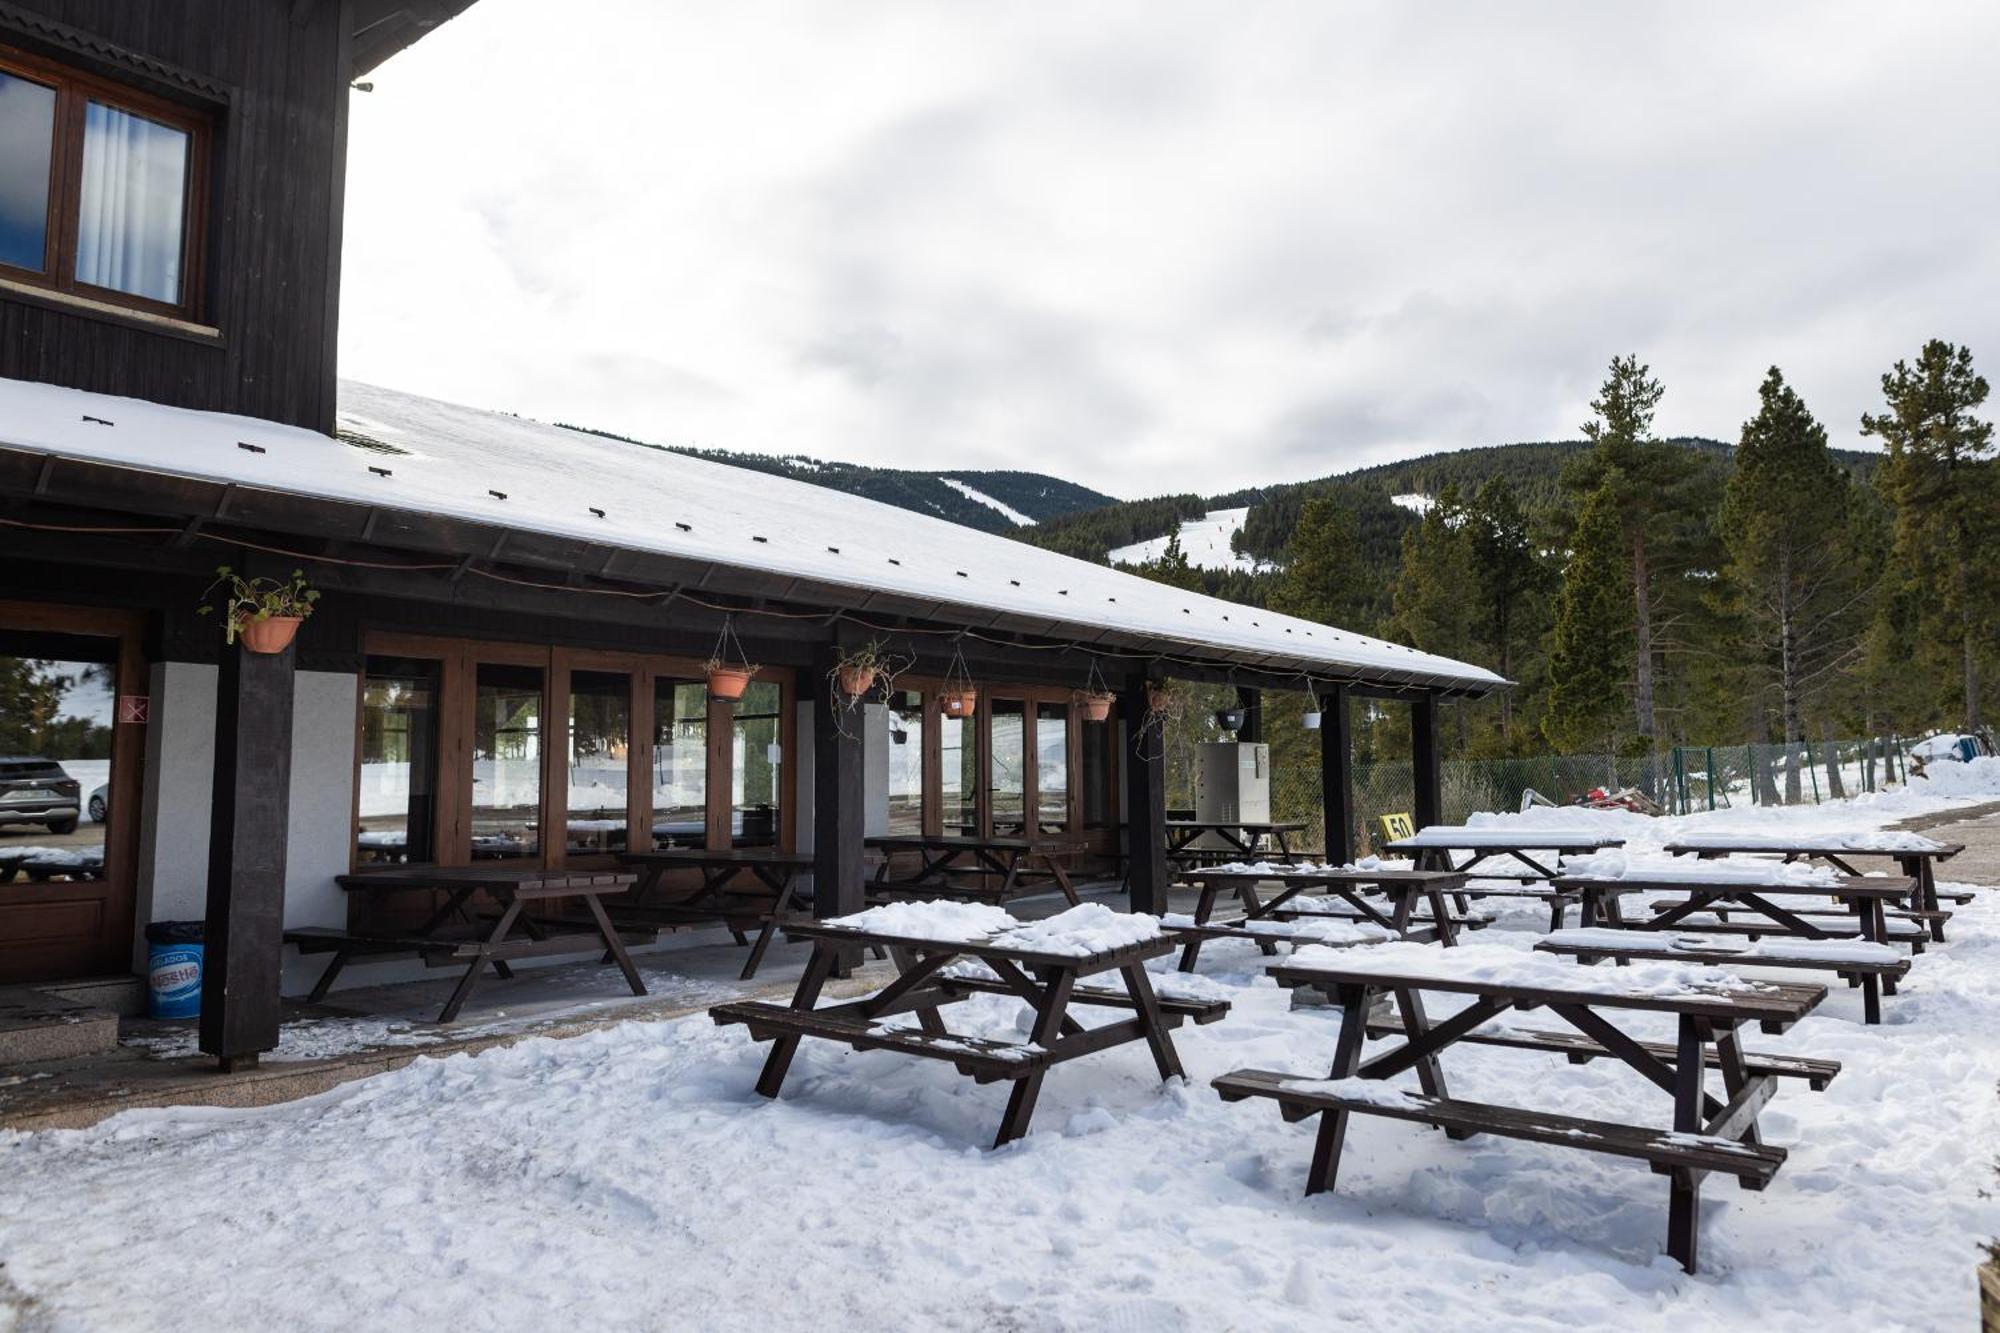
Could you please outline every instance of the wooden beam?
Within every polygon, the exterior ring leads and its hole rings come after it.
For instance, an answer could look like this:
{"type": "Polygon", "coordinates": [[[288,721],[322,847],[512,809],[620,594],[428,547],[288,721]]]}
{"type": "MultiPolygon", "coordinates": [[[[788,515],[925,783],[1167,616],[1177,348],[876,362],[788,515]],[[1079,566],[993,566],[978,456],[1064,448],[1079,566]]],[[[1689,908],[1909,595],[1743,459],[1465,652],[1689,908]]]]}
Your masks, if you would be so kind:
{"type": "Polygon", "coordinates": [[[1148,723],[1149,703],[1146,677],[1132,676],[1122,694],[1119,713],[1127,720],[1125,844],[1131,909],[1135,912],[1159,915],[1168,911],[1168,892],[1172,878],[1166,855],[1164,741],[1160,722],[1148,723]]]}
{"type": "Polygon", "coordinates": [[[224,652],[219,672],[214,758],[200,1050],[217,1057],[224,1071],[254,1065],[260,1053],[278,1046],[283,923],[293,715],[295,646],[279,654],[253,654],[239,647],[224,652]]]}
{"type": "Polygon", "coordinates": [[[1439,712],[1439,702],[1437,694],[1427,694],[1411,702],[1410,707],[1414,787],[1414,822],[1419,829],[1443,822],[1439,712]]]}
{"type": "Polygon", "coordinates": [[[1355,825],[1352,780],[1352,734],[1350,701],[1346,687],[1334,686],[1320,689],[1317,705],[1321,712],[1320,735],[1320,763],[1326,860],[1337,866],[1353,861],[1355,825]]]}
{"type": "Polygon", "coordinates": [[[802,680],[811,689],[815,754],[814,767],[814,915],[822,919],[860,912],[864,907],[865,782],[862,705],[844,698],[827,684],[836,664],[836,649],[829,644],[813,672],[802,680]]]}

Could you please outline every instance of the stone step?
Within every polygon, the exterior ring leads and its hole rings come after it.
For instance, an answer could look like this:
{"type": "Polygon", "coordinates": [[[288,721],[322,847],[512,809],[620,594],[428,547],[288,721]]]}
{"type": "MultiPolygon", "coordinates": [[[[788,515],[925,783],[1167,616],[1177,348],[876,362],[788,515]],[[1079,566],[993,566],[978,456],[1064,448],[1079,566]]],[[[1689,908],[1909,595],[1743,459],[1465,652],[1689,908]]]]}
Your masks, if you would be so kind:
{"type": "Polygon", "coordinates": [[[0,987],[0,1071],[31,1062],[68,1059],[112,1051],[117,1048],[119,1015],[113,1010],[57,996],[28,986],[0,987]]]}

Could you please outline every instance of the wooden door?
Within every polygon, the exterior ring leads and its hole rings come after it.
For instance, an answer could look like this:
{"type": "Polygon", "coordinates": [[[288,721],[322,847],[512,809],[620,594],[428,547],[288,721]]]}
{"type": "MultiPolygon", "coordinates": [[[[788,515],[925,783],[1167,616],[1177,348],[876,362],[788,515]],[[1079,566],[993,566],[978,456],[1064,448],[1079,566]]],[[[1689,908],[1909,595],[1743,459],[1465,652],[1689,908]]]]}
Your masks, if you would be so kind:
{"type": "Polygon", "coordinates": [[[136,613],[0,602],[0,983],[130,973],[132,964],[137,836],[145,736],[147,669],[140,649],[141,617],[136,613]]]}

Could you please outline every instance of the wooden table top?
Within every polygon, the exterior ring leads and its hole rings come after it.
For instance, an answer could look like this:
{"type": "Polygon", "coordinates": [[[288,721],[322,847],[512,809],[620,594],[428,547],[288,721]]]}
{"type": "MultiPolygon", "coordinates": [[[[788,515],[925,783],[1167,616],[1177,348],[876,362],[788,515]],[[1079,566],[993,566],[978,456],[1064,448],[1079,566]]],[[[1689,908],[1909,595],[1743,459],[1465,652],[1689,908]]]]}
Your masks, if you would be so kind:
{"type": "Polygon", "coordinates": [[[568,889],[580,892],[600,892],[629,887],[637,878],[630,872],[599,870],[555,870],[539,867],[490,864],[452,867],[409,867],[336,876],[336,882],[346,891],[373,891],[470,888],[517,889],[568,889]]]}
{"type": "Polygon", "coordinates": [[[625,864],[701,867],[754,866],[772,866],[790,868],[811,868],[815,862],[812,853],[785,852],[767,848],[735,848],[715,850],[674,848],[621,853],[618,859],[625,864]]]}
{"type": "Polygon", "coordinates": [[[1560,876],[1551,884],[1558,889],[1595,892],[1604,890],[1715,895],[1748,894],[1763,896],[1795,896],[1906,899],[1916,890],[1916,879],[1906,876],[1841,876],[1838,884],[1770,883],[1728,879],[1709,882],[1682,878],[1650,879],[1640,875],[1612,879],[1596,879],[1586,876],[1560,876]]]}
{"type": "MultiPolygon", "coordinates": [[[[1073,954],[1038,950],[1012,945],[997,937],[970,941],[899,934],[825,922],[787,922],[781,927],[789,938],[842,941],[865,945],[878,944],[886,948],[903,948],[934,953],[943,952],[981,958],[994,958],[1031,967],[1046,966],[1096,970],[1171,954],[1182,946],[1178,936],[1165,932],[1153,938],[1091,954],[1073,954]]],[[[1024,927],[1034,924],[1024,921],[1019,924],[1024,927]]]]}

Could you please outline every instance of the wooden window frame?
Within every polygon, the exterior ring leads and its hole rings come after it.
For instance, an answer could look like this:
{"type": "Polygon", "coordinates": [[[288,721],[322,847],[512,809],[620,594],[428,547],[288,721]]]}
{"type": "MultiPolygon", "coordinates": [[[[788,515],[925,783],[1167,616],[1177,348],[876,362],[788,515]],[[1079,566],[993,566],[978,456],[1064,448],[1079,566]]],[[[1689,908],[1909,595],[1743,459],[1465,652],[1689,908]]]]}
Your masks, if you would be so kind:
{"type": "MultiPolygon", "coordinates": [[[[570,854],[568,850],[567,730],[570,723],[569,680],[575,670],[626,674],[630,683],[630,737],[628,745],[627,850],[651,849],[654,695],[658,681],[701,681],[706,664],[697,658],[373,631],[364,634],[362,678],[365,683],[368,657],[406,658],[440,663],[433,859],[417,864],[447,867],[471,864],[471,752],[476,716],[476,670],[482,664],[529,666],[543,670],[541,789],[539,795],[539,854],[517,862],[549,869],[595,869],[616,865],[616,852],[570,854]]],[[[707,710],[706,841],[711,850],[732,846],[733,705],[711,699],[707,710]]],[[[798,779],[794,672],[766,667],[757,679],[779,687],[780,805],[776,845],[785,853],[796,849],[798,779]]],[[[359,862],[361,768],[366,689],[357,689],[353,790],[349,842],[349,869],[363,875],[376,867],[359,862]]]]}
{"type": "Polygon", "coordinates": [[[0,288],[24,289],[88,307],[155,317],[180,324],[201,325],[204,316],[209,198],[216,115],[0,43],[0,72],[54,89],[55,105],[42,272],[0,263],[0,288]],[[168,303],[84,282],[74,276],[78,249],[87,103],[93,101],[183,132],[189,136],[188,165],[181,240],[181,300],[168,303]]]}

